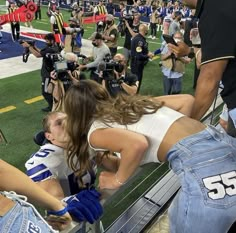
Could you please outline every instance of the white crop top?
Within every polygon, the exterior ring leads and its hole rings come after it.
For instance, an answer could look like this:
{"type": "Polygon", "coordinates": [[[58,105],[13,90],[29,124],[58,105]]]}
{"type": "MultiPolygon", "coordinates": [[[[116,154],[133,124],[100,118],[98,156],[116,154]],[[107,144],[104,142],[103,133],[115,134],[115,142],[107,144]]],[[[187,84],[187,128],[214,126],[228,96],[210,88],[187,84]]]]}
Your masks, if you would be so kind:
{"type": "Polygon", "coordinates": [[[159,162],[157,156],[157,152],[162,141],[167,131],[172,124],[178,119],[184,116],[183,114],[176,111],[170,108],[163,106],[154,113],[152,114],[147,114],[143,115],[139,121],[133,124],[125,125],[121,125],[117,123],[112,123],[106,124],[100,121],[95,121],[91,126],[87,136],[89,144],[91,148],[97,151],[105,151],[105,148],[94,148],[90,143],[90,137],[91,133],[97,129],[106,128],[119,128],[136,132],[144,135],[148,139],[149,143],[149,147],[145,154],[143,159],[140,165],[152,162],[159,162]]]}

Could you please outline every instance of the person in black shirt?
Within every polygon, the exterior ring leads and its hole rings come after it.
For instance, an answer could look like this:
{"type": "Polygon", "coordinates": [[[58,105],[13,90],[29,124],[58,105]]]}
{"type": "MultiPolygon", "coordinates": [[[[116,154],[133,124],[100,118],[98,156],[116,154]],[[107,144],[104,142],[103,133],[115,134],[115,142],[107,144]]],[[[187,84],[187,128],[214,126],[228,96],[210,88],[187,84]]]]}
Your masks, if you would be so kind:
{"type": "MultiPolygon", "coordinates": [[[[235,11],[236,7],[236,1],[232,0],[228,0],[223,3],[219,0],[185,0],[182,2],[192,8],[196,8],[196,15],[199,19],[199,24],[198,24],[201,40],[201,48],[202,54],[201,65],[195,95],[195,102],[192,111],[192,117],[196,119],[201,119],[211,105],[218,91],[219,83],[221,80],[224,87],[221,93],[221,97],[228,107],[229,113],[229,119],[227,133],[236,138],[236,81],[235,77],[236,73],[236,31],[233,29],[236,23],[235,11]]],[[[180,44],[177,46],[170,45],[172,52],[178,56],[185,55],[191,49],[185,44],[180,44]]]]}
{"type": "MultiPolygon", "coordinates": [[[[11,23],[10,21],[11,28],[12,40],[15,41],[19,40],[20,36],[20,22],[12,21],[11,23]]],[[[8,8],[8,13],[11,14],[18,9],[19,9],[15,2],[13,1],[11,1],[8,8]]]]}
{"type": "Polygon", "coordinates": [[[139,29],[139,33],[132,39],[131,44],[131,71],[132,73],[137,75],[139,83],[138,92],[139,90],[141,85],[143,73],[144,66],[148,60],[148,59],[153,57],[155,55],[154,54],[148,51],[148,44],[146,41],[145,37],[148,33],[148,28],[146,24],[140,24],[139,29]]]}
{"type": "Polygon", "coordinates": [[[49,94],[47,89],[50,82],[50,72],[54,70],[54,62],[50,55],[51,54],[59,53],[59,49],[55,42],[55,38],[53,33],[49,33],[44,38],[46,42],[46,47],[42,49],[41,50],[36,47],[31,45],[26,42],[25,42],[21,45],[24,47],[28,47],[30,52],[35,56],[39,58],[39,57],[43,57],[42,64],[41,72],[42,84],[42,94],[44,98],[48,104],[48,107],[42,109],[42,110],[47,112],[51,111],[53,105],[53,101],[52,94],[49,94]]]}
{"type": "Polygon", "coordinates": [[[106,6],[107,12],[109,14],[115,15],[115,5],[113,4],[113,0],[109,0],[106,6]]]}
{"type": "Polygon", "coordinates": [[[125,38],[123,47],[123,53],[127,62],[128,65],[129,63],[129,62],[131,54],[131,43],[132,37],[136,36],[137,35],[139,31],[140,21],[140,14],[135,14],[133,20],[129,21],[128,21],[124,19],[125,27],[124,34],[125,32],[125,38]]]}
{"type": "Polygon", "coordinates": [[[121,93],[131,95],[135,95],[137,92],[139,83],[136,75],[131,73],[127,71],[127,62],[124,55],[119,53],[113,57],[113,62],[115,62],[115,64],[113,70],[106,71],[106,70],[99,73],[99,76],[102,80],[102,84],[108,91],[112,97],[116,97],[117,95],[121,93]]]}

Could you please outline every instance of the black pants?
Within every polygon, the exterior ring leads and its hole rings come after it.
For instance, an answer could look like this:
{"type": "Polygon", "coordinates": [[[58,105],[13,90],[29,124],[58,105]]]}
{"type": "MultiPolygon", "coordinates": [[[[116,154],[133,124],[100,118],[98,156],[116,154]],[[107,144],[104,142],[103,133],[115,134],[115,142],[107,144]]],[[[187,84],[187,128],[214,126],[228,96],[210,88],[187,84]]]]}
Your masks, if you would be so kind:
{"type": "Polygon", "coordinates": [[[115,48],[109,48],[111,53],[112,58],[116,55],[117,51],[117,47],[115,48]]]}
{"type": "Polygon", "coordinates": [[[37,11],[35,13],[35,18],[37,21],[38,17],[41,21],[41,7],[39,6],[37,6],[37,11]]]}
{"type": "Polygon", "coordinates": [[[11,23],[11,27],[12,37],[14,41],[19,40],[20,32],[20,24],[18,23],[11,23]]]}
{"type": "Polygon", "coordinates": [[[143,76],[143,72],[145,63],[146,62],[134,61],[132,59],[131,57],[131,73],[136,74],[139,82],[139,84],[137,92],[138,93],[140,89],[142,81],[143,76]]]}
{"type": "Polygon", "coordinates": [[[236,129],[234,125],[233,121],[230,116],[229,114],[228,119],[227,134],[228,134],[233,137],[236,138],[236,129]]]}
{"type": "Polygon", "coordinates": [[[150,28],[151,30],[150,35],[155,36],[156,38],[157,24],[155,23],[150,23],[150,28]]]}
{"type": "Polygon", "coordinates": [[[47,89],[48,87],[49,81],[50,83],[50,78],[48,77],[42,77],[42,83],[41,88],[42,94],[44,98],[48,104],[49,108],[52,109],[53,103],[53,99],[52,94],[48,93],[47,89]]]}
{"type": "Polygon", "coordinates": [[[229,230],[228,233],[235,233],[236,231],[236,223],[235,221],[229,230]]]}
{"type": "Polygon", "coordinates": [[[193,88],[196,89],[198,77],[199,77],[200,69],[198,69],[196,63],[196,59],[194,59],[194,73],[193,84],[193,88]]]}

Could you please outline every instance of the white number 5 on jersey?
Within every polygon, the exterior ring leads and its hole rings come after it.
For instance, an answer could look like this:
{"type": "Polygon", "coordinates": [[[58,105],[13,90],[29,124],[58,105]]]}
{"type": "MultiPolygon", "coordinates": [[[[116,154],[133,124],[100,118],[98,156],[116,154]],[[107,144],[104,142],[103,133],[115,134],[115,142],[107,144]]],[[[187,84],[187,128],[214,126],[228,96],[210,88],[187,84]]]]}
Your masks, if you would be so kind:
{"type": "Polygon", "coordinates": [[[231,171],[231,172],[206,178],[203,179],[203,182],[205,186],[208,190],[211,190],[208,193],[209,198],[214,199],[212,200],[220,199],[224,198],[227,193],[230,196],[236,195],[236,171],[231,171]]]}

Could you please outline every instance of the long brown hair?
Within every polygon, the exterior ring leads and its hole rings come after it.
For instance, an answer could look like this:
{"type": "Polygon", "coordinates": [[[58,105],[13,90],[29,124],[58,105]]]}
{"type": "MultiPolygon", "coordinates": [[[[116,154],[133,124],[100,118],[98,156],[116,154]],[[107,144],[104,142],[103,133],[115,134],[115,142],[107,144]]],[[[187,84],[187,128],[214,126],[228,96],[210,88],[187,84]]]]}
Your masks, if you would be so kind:
{"type": "Polygon", "coordinates": [[[71,140],[68,150],[68,163],[74,171],[78,171],[78,165],[80,165],[80,173],[91,168],[89,162],[89,145],[87,139],[87,134],[94,120],[100,120],[105,123],[109,123],[116,122],[123,125],[131,124],[137,122],[145,114],[151,114],[157,111],[163,104],[160,102],[154,102],[149,96],[138,96],[118,95],[115,99],[111,98],[106,89],[101,85],[91,80],[83,80],[78,83],[70,87],[66,94],[65,103],[65,111],[67,115],[67,130],[71,140]]]}

